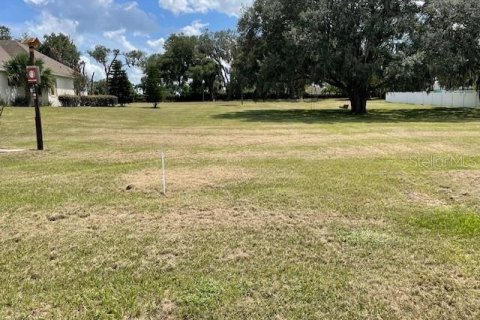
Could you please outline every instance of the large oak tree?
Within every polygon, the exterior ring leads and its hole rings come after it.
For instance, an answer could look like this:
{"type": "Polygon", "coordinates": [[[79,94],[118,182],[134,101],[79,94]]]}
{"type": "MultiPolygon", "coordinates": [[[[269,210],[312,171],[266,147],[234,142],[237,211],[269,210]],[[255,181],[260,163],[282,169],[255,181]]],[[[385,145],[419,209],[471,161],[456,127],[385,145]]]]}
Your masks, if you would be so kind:
{"type": "Polygon", "coordinates": [[[385,71],[390,64],[396,62],[397,58],[402,52],[402,48],[411,41],[411,35],[419,10],[418,1],[412,0],[307,0],[307,9],[301,16],[299,25],[303,27],[303,40],[311,53],[314,64],[314,75],[319,80],[323,80],[346,91],[349,95],[353,114],[363,114],[367,112],[366,103],[370,92],[378,87],[386,85],[385,71]]]}
{"type": "Polygon", "coordinates": [[[250,57],[251,65],[256,65],[262,76],[260,80],[265,83],[275,79],[291,82],[291,87],[299,86],[302,80],[310,79],[319,83],[326,82],[347,92],[351,101],[352,112],[358,114],[366,114],[366,103],[370,92],[387,84],[388,78],[385,73],[391,63],[398,63],[399,56],[405,58],[404,50],[411,42],[411,32],[414,30],[421,4],[413,0],[301,0],[297,1],[283,0],[256,0],[253,5],[245,14],[240,23],[241,43],[260,45],[256,49],[248,48],[244,52],[257,52],[257,57],[250,57]]]}

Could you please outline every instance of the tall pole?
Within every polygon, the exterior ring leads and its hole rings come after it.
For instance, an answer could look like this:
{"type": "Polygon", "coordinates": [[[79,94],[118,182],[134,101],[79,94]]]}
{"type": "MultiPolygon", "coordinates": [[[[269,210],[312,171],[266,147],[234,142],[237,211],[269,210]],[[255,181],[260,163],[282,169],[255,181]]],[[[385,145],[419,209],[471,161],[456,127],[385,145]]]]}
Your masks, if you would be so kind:
{"type": "MultiPolygon", "coordinates": [[[[38,85],[32,84],[31,87],[31,91],[34,96],[35,118],[36,131],[37,145],[37,150],[41,151],[44,150],[43,141],[43,134],[41,116],[38,97],[38,85]]],[[[36,65],[35,64],[34,49],[34,45],[29,45],[30,60],[29,63],[32,66],[36,65]]]]}

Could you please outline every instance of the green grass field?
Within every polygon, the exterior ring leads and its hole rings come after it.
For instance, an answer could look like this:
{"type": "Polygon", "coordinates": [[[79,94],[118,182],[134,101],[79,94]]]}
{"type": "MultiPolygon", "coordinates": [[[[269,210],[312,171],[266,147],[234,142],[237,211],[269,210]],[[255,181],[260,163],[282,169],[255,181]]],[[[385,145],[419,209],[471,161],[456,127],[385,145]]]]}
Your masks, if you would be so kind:
{"type": "MultiPolygon", "coordinates": [[[[357,118],[338,108],[344,101],[329,100],[315,103],[250,103],[226,102],[199,104],[163,104],[158,111],[145,104],[113,109],[73,108],[43,108],[46,152],[0,153],[0,319],[480,319],[480,110],[438,109],[370,102],[370,115],[357,118]],[[163,151],[167,157],[168,195],[162,197],[159,154],[163,151]]],[[[7,108],[0,119],[0,148],[33,149],[36,143],[32,108],[7,108]]]]}

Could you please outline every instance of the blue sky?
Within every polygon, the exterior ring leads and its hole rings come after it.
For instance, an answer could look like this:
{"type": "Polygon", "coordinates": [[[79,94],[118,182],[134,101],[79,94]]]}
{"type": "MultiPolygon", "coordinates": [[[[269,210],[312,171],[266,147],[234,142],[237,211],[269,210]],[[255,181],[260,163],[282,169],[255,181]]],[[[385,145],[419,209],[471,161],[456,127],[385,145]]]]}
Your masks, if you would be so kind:
{"type": "MultiPolygon", "coordinates": [[[[87,71],[96,73],[97,77],[101,77],[102,69],[89,58],[86,51],[99,44],[125,51],[137,49],[150,53],[161,52],[163,48],[163,42],[172,33],[198,34],[204,28],[214,31],[224,29],[235,29],[238,18],[244,6],[250,5],[253,0],[98,0],[1,0],[0,24],[10,27],[15,37],[25,33],[42,38],[44,34],[61,32],[70,35],[79,48],[88,67],[87,71]]],[[[137,82],[141,76],[140,70],[130,70],[131,81],[137,82]]]]}

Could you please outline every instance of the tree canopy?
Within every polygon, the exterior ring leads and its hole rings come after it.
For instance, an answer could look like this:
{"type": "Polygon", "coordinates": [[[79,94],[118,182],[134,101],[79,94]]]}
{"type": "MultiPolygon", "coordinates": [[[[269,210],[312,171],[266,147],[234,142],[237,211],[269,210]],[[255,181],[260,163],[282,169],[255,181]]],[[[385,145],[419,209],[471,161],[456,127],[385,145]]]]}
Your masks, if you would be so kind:
{"type": "Polygon", "coordinates": [[[160,72],[156,64],[150,63],[146,65],[145,77],[142,80],[143,84],[144,92],[147,102],[154,103],[154,108],[156,108],[158,103],[164,99],[166,94],[166,90],[163,85],[160,72]]]}
{"type": "Polygon", "coordinates": [[[69,36],[62,33],[55,34],[54,32],[49,35],[45,35],[42,43],[38,50],[38,51],[55,60],[70,67],[71,68],[78,71],[79,67],[80,57],[80,53],[77,47],[69,36]]]}
{"type": "Polygon", "coordinates": [[[233,58],[233,45],[235,38],[233,32],[224,32],[212,33],[206,32],[200,36],[188,36],[181,34],[175,34],[169,37],[165,44],[165,52],[161,54],[156,54],[149,57],[144,67],[144,74],[153,74],[152,67],[156,66],[161,80],[163,91],[168,90],[172,96],[176,96],[187,99],[199,99],[204,98],[206,93],[211,99],[215,99],[217,94],[221,91],[227,95],[230,84],[231,65],[233,58]]]}
{"type": "Polygon", "coordinates": [[[102,45],[98,45],[92,50],[87,52],[95,61],[103,66],[106,78],[110,76],[112,69],[112,67],[117,60],[120,54],[120,50],[114,48],[113,50],[102,45]]]}
{"type": "Polygon", "coordinates": [[[278,0],[257,0],[241,19],[239,26],[241,37],[241,55],[246,61],[246,65],[256,77],[253,81],[258,91],[263,94],[267,90],[287,90],[292,98],[303,91],[307,82],[328,83],[346,91],[350,98],[353,112],[359,114],[366,113],[366,103],[369,93],[378,87],[387,85],[385,70],[401,56],[407,43],[419,8],[415,0],[364,0],[360,1],[346,0],[302,0],[298,1],[278,0]]]}
{"type": "Polygon", "coordinates": [[[0,40],[12,40],[11,31],[7,26],[0,25],[0,40]]]}
{"type": "Polygon", "coordinates": [[[256,0],[243,15],[239,23],[240,40],[234,65],[237,69],[234,73],[242,76],[242,84],[255,87],[256,95],[265,96],[270,92],[285,92],[294,97],[303,92],[306,82],[329,83],[348,93],[354,113],[361,114],[366,113],[366,101],[370,95],[390,89],[405,90],[421,90],[432,87],[436,79],[446,88],[479,85],[480,7],[479,2],[464,0],[429,0],[425,1],[407,0],[302,0],[295,1],[283,0],[256,0]]]}
{"type": "Polygon", "coordinates": [[[423,50],[425,57],[425,63],[429,68],[430,72],[437,78],[442,86],[446,88],[473,87],[475,86],[480,89],[480,2],[467,0],[430,0],[425,2],[423,14],[423,31],[422,36],[423,50]]]}
{"type": "Polygon", "coordinates": [[[274,93],[278,95],[284,95],[294,98],[302,96],[307,80],[311,77],[308,73],[310,64],[309,58],[296,32],[299,22],[300,15],[307,2],[302,0],[298,1],[273,0],[271,1],[255,1],[251,8],[246,11],[239,22],[239,30],[240,36],[236,59],[235,67],[239,68],[237,75],[243,74],[242,82],[255,87],[256,96],[265,97],[270,93],[274,93]]]}
{"type": "MultiPolygon", "coordinates": [[[[228,97],[231,97],[231,79],[232,67],[234,56],[234,51],[237,41],[237,37],[236,33],[230,30],[223,30],[225,31],[211,32],[205,31],[199,38],[199,52],[211,60],[211,64],[216,66],[210,67],[211,71],[217,74],[222,86],[224,87],[227,93],[228,97]]],[[[210,76],[206,76],[207,79],[210,76]]]]}
{"type": "Polygon", "coordinates": [[[121,61],[116,60],[112,65],[110,75],[108,79],[108,90],[109,94],[117,97],[119,102],[122,106],[128,103],[132,102],[133,89],[132,85],[129,80],[126,72],[123,68],[123,65],[121,61]]]}

